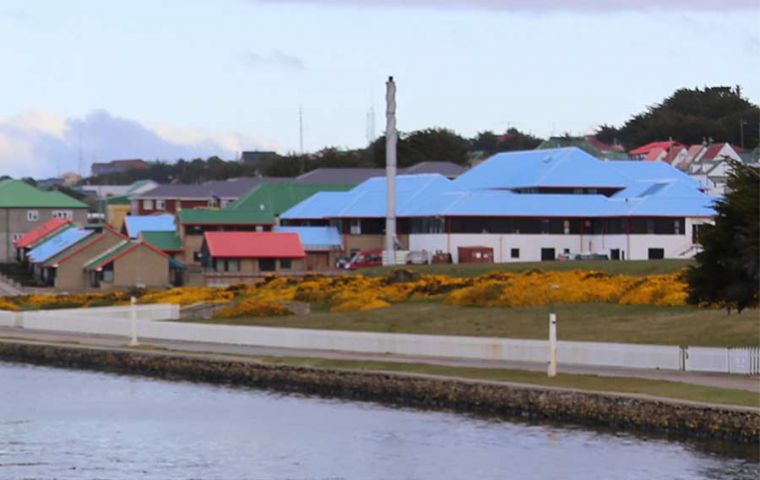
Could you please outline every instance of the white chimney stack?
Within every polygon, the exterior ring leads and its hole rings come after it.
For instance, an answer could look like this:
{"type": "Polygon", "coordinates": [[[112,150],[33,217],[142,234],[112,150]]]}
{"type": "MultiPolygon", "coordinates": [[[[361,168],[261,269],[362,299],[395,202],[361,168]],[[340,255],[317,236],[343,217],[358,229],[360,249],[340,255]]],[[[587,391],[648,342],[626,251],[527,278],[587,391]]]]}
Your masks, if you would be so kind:
{"type": "Polygon", "coordinates": [[[387,206],[386,217],[385,246],[383,260],[383,265],[395,265],[395,260],[396,211],[396,190],[395,186],[396,178],[396,156],[397,142],[396,119],[396,85],[391,75],[386,83],[386,170],[387,192],[387,206]]]}

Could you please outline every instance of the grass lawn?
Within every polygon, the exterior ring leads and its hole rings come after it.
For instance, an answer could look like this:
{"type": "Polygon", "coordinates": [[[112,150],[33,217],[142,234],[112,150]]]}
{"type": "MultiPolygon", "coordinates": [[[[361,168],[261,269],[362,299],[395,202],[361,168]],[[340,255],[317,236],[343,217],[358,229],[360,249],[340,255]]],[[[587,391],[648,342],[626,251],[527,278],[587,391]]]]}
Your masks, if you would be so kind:
{"type": "MultiPolygon", "coordinates": [[[[692,307],[661,307],[608,304],[557,305],[559,339],[566,340],[701,346],[760,346],[760,320],[757,310],[748,310],[739,315],[734,313],[727,315],[724,310],[700,309],[692,307]]],[[[185,320],[209,323],[361,331],[545,339],[548,335],[548,307],[498,308],[463,307],[443,305],[436,302],[405,302],[383,309],[364,312],[329,313],[318,308],[311,314],[280,317],[252,317],[204,320],[185,320]]]]}
{"type": "Polygon", "coordinates": [[[297,357],[263,357],[262,361],[274,364],[285,364],[335,369],[376,370],[448,376],[483,380],[498,381],[571,388],[582,390],[642,394],[700,402],[760,407],[760,396],[754,392],[701,386],[675,382],[632,378],[585,375],[559,374],[553,378],[548,378],[545,373],[515,370],[487,369],[372,361],[356,361],[321,359],[297,357]]]}
{"type": "Polygon", "coordinates": [[[615,274],[644,275],[670,273],[687,267],[691,262],[690,260],[680,260],[668,259],[664,260],[616,261],[594,260],[572,261],[502,263],[498,264],[444,264],[422,265],[407,265],[388,267],[377,267],[360,269],[355,272],[368,276],[385,275],[395,269],[404,268],[422,273],[435,274],[443,274],[458,277],[464,277],[473,276],[494,271],[522,272],[534,269],[563,271],[579,269],[584,270],[597,270],[615,274]]]}

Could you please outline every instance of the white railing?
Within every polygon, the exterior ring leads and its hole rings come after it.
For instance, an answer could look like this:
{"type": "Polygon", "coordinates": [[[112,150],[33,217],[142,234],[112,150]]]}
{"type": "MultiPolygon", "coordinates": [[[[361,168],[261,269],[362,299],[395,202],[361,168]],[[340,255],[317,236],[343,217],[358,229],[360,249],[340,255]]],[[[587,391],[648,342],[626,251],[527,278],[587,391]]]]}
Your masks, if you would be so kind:
{"type": "MultiPolygon", "coordinates": [[[[549,349],[548,341],[542,340],[359,332],[247,326],[237,326],[166,321],[180,318],[177,305],[157,304],[135,306],[136,327],[139,338],[314,350],[447,358],[472,359],[542,363],[548,361],[549,349]]],[[[558,364],[646,369],[658,369],[760,375],[760,347],[729,348],[707,347],[689,347],[590,342],[558,341],[558,364]]],[[[133,324],[129,316],[130,306],[18,312],[0,312],[0,326],[15,326],[27,329],[92,334],[100,334],[124,336],[125,340],[131,337],[133,324]]]]}

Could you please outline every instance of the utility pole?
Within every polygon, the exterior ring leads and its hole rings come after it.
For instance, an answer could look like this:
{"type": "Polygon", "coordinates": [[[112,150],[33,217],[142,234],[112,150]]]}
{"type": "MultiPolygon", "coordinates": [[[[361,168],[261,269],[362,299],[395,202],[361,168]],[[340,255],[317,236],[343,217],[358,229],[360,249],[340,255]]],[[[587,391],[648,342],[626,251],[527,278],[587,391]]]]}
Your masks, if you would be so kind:
{"type": "Polygon", "coordinates": [[[742,119],[741,118],[739,122],[740,130],[740,146],[743,150],[744,148],[744,127],[748,122],[742,119]]]}

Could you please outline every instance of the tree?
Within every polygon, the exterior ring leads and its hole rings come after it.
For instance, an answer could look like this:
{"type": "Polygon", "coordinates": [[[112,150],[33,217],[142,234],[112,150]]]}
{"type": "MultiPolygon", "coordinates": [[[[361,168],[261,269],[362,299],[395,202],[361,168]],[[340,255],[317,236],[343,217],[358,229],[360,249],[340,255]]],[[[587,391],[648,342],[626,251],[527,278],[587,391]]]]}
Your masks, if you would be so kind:
{"type": "Polygon", "coordinates": [[[645,112],[635,115],[620,128],[620,140],[630,148],[656,141],[671,138],[685,144],[696,144],[712,138],[715,142],[728,142],[740,146],[743,139],[745,147],[751,148],[758,145],[758,123],[760,115],[760,107],[743,98],[739,87],[734,88],[723,86],[692,89],[679,89],[661,103],[648,108],[645,112]]]}
{"type": "MultiPolygon", "coordinates": [[[[407,167],[425,161],[447,161],[459,164],[466,164],[468,160],[469,141],[451,130],[440,128],[432,128],[399,135],[397,146],[397,163],[399,167],[407,167]]],[[[385,146],[386,138],[382,136],[373,142],[369,148],[373,163],[377,166],[385,166],[385,146]]]]}
{"type": "Polygon", "coordinates": [[[707,303],[725,306],[730,311],[733,307],[740,312],[745,308],[758,306],[758,299],[760,248],[760,169],[732,161],[732,171],[729,175],[727,185],[728,193],[715,204],[716,216],[715,225],[706,225],[700,231],[698,239],[704,249],[696,255],[696,264],[689,268],[686,275],[688,283],[688,303],[699,304],[707,303]]]}

